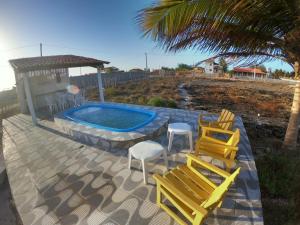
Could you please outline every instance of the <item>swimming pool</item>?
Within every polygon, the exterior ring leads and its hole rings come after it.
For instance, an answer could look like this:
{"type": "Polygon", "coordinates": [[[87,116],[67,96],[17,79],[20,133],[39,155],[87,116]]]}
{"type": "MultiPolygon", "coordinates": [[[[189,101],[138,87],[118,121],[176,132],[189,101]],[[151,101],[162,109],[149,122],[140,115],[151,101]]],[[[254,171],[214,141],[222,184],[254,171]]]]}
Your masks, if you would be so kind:
{"type": "Polygon", "coordinates": [[[69,119],[75,122],[85,125],[106,130],[120,132],[128,132],[133,131],[146,125],[152,121],[156,117],[156,113],[152,111],[143,109],[132,108],[118,105],[106,104],[102,103],[100,104],[88,104],[75,108],[73,108],[64,112],[64,116],[69,119]]]}

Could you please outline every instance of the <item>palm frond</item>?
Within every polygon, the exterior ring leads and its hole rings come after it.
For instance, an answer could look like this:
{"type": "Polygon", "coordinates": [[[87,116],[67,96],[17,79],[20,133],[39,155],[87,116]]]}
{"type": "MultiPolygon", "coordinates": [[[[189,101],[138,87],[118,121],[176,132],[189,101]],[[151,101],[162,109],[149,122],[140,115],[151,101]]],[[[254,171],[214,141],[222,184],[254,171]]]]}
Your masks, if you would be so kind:
{"type": "Polygon", "coordinates": [[[236,55],[247,60],[258,58],[262,60],[267,60],[272,57],[277,58],[288,57],[291,62],[293,57],[300,57],[300,35],[297,36],[299,29],[295,20],[297,17],[297,10],[293,8],[288,0],[223,0],[161,0],[155,5],[140,11],[137,20],[141,27],[144,35],[150,37],[161,45],[166,51],[177,51],[188,48],[194,48],[204,52],[209,52],[218,55],[229,53],[236,53],[236,55]]]}

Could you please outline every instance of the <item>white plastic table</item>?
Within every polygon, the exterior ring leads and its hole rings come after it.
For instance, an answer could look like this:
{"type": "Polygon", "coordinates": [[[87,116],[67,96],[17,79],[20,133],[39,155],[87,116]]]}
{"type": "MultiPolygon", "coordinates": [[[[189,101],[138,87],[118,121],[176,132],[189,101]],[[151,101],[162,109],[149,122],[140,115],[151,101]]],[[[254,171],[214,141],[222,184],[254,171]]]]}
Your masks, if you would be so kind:
{"type": "Polygon", "coordinates": [[[166,168],[168,169],[168,165],[167,154],[166,150],[163,146],[158,143],[153,141],[148,140],[146,141],[140,142],[129,148],[128,155],[129,160],[129,164],[128,166],[130,170],[131,166],[132,156],[136,159],[141,160],[142,164],[143,173],[144,183],[147,184],[147,169],[145,163],[148,161],[156,159],[160,157],[161,156],[163,156],[165,163],[166,168]]]}
{"type": "Polygon", "coordinates": [[[180,135],[184,135],[188,136],[190,148],[190,151],[194,150],[193,149],[192,131],[192,127],[189,124],[185,123],[170,123],[168,126],[167,136],[169,137],[168,151],[170,152],[171,151],[173,139],[175,134],[180,135]]]}

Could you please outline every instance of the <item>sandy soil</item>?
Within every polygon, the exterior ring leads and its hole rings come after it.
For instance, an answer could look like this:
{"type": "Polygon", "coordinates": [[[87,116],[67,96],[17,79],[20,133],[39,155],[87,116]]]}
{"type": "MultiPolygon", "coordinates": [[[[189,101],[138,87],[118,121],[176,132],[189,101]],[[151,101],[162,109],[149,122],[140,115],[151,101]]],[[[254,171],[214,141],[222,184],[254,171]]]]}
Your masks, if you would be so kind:
{"type": "MultiPolygon", "coordinates": [[[[197,110],[205,110],[211,112],[220,112],[224,107],[242,117],[254,152],[267,151],[274,149],[279,149],[283,140],[289,117],[293,96],[294,86],[277,81],[272,82],[241,80],[225,79],[218,79],[183,77],[173,77],[171,78],[164,78],[139,82],[140,83],[131,82],[117,86],[113,88],[107,88],[105,94],[107,100],[112,101],[139,104],[146,104],[151,97],[158,96],[167,99],[176,101],[178,107],[197,110]]],[[[97,90],[92,90],[88,92],[88,98],[92,100],[98,100],[98,95],[97,90]]]]}
{"type": "Polygon", "coordinates": [[[220,112],[224,108],[228,109],[241,116],[243,119],[254,153],[261,151],[278,150],[280,147],[283,140],[289,118],[293,96],[294,86],[286,83],[242,80],[216,79],[197,79],[195,80],[187,81],[185,87],[191,99],[189,106],[190,109],[199,109],[214,112],[220,112]]]}

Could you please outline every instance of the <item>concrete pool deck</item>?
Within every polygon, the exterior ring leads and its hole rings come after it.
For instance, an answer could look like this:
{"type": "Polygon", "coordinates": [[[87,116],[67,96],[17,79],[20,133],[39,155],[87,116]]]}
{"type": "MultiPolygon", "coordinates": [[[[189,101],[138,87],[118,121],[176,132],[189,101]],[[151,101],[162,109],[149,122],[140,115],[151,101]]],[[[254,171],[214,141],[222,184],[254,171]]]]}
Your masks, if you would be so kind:
{"type": "MultiPolygon", "coordinates": [[[[145,125],[133,131],[123,132],[119,132],[96,128],[90,126],[75,122],[65,117],[62,112],[54,116],[54,120],[61,132],[65,133],[73,138],[86,144],[97,146],[102,149],[109,151],[114,148],[123,149],[127,149],[131,146],[138,142],[149,139],[152,139],[162,134],[166,129],[169,119],[169,115],[165,111],[155,107],[140,106],[134,105],[115,103],[105,103],[105,106],[116,106],[124,108],[138,109],[143,109],[152,111],[156,112],[156,117],[152,121],[145,125]]],[[[100,103],[94,102],[87,102],[88,105],[97,105],[100,103]]]]}
{"type": "MultiPolygon", "coordinates": [[[[113,148],[107,151],[77,142],[58,130],[56,123],[47,120],[39,121],[39,126],[33,127],[30,116],[20,114],[3,121],[4,134],[3,141],[3,146],[5,162],[12,193],[16,206],[24,225],[57,224],[85,224],[94,225],[102,224],[111,225],[136,224],[140,225],[147,224],[159,225],[164,224],[177,224],[164,212],[155,205],[156,191],[154,180],[149,176],[149,185],[144,185],[142,172],[137,161],[133,161],[133,170],[128,169],[127,151],[113,148]]],[[[237,158],[238,164],[242,169],[239,177],[234,185],[230,190],[221,208],[217,209],[205,222],[205,224],[263,224],[263,220],[259,184],[254,160],[248,138],[241,119],[237,118],[235,126],[241,129],[241,138],[240,147],[237,158]]],[[[197,135],[196,130],[199,111],[193,111],[173,109],[161,109],[170,115],[170,122],[187,122],[194,127],[194,139],[197,135]]],[[[174,139],[172,152],[168,156],[171,167],[185,162],[184,153],[188,151],[188,141],[179,136],[174,139]]],[[[163,173],[165,169],[162,160],[149,164],[149,172],[163,173]]],[[[165,133],[154,140],[166,146],[168,142],[165,133]]],[[[205,159],[213,163],[218,164],[216,160],[205,157],[205,159]]]]}

